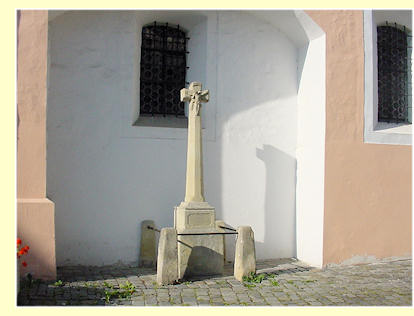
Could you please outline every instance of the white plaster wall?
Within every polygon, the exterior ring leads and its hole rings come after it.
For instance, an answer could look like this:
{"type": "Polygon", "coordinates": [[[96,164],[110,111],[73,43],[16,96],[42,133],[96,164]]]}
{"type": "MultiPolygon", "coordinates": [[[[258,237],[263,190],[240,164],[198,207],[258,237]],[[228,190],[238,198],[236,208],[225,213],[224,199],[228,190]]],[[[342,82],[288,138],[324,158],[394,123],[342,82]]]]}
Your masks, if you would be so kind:
{"type": "Polygon", "coordinates": [[[80,12],[63,14],[50,24],[51,59],[50,82],[48,101],[48,148],[47,195],[58,204],[56,211],[56,236],[57,264],[110,264],[118,261],[129,262],[138,260],[139,228],[141,220],[152,219],[160,226],[171,226],[173,221],[172,207],[179,203],[184,191],[185,155],[186,146],[185,139],[172,141],[165,139],[121,138],[121,126],[122,106],[133,106],[135,91],[135,64],[137,31],[135,13],[106,12],[102,13],[80,12]]]}
{"type": "Polygon", "coordinates": [[[298,165],[297,170],[296,203],[297,258],[313,266],[322,267],[323,261],[323,233],[324,211],[325,138],[326,112],[326,40],[324,31],[303,11],[294,12],[309,42],[300,42],[298,75],[299,79],[298,90],[298,137],[296,153],[298,165]]]}
{"type": "Polygon", "coordinates": [[[299,102],[298,121],[298,144],[297,151],[298,167],[297,200],[297,258],[313,266],[322,267],[323,261],[323,233],[324,211],[324,179],[325,157],[325,92],[325,72],[320,70],[325,64],[325,35],[311,41],[307,48],[307,56],[302,72],[298,98],[299,102]]]}
{"type": "MultiPolygon", "coordinates": [[[[295,45],[272,25],[251,14],[231,12],[220,12],[218,21],[219,29],[218,45],[219,49],[218,63],[217,102],[217,135],[218,155],[222,157],[220,164],[208,165],[209,170],[217,169],[221,174],[219,198],[215,204],[220,206],[218,212],[224,221],[236,227],[240,225],[251,225],[255,234],[257,258],[295,257],[295,185],[296,163],[295,157],[297,118],[297,78],[296,74],[297,54],[295,45]]],[[[228,238],[228,257],[232,258],[234,254],[234,238],[228,238]]]]}
{"type": "MultiPolygon", "coordinates": [[[[190,50],[188,80],[200,78],[210,91],[211,101],[203,107],[204,136],[205,197],[217,210],[217,217],[236,227],[240,225],[252,225],[255,234],[258,259],[296,256],[295,206],[298,99],[298,48],[275,26],[248,12],[120,12],[88,12],[68,12],[53,19],[49,26],[50,55],[47,138],[48,148],[47,196],[56,203],[56,244],[58,265],[81,264],[110,264],[120,261],[126,263],[138,261],[139,227],[142,220],[153,219],[159,227],[173,226],[173,207],[182,201],[185,189],[186,129],[132,126],[138,96],[137,92],[140,46],[141,24],[164,18],[171,23],[184,22],[192,31],[190,42],[197,43],[190,50]]],[[[234,238],[228,241],[228,257],[232,257],[234,238]]]]}

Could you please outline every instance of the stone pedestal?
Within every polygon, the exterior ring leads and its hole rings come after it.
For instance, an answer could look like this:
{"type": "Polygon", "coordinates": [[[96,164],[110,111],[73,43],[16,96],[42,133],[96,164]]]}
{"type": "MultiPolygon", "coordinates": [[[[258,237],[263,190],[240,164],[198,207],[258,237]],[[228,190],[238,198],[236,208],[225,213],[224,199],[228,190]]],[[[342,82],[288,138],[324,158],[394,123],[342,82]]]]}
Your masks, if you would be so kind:
{"type": "Polygon", "coordinates": [[[215,213],[215,209],[206,202],[182,202],[179,206],[175,208],[175,227],[178,234],[201,234],[199,235],[178,235],[178,274],[180,279],[187,277],[201,275],[215,275],[223,273],[224,257],[224,248],[223,235],[205,235],[208,233],[218,233],[224,231],[216,226],[215,213]]]}

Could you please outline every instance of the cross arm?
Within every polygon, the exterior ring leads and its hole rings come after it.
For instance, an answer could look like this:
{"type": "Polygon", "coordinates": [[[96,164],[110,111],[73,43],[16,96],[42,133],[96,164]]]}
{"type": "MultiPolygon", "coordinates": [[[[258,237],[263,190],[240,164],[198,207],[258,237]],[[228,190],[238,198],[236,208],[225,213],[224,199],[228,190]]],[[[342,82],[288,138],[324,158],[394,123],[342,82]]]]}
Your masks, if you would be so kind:
{"type": "Polygon", "coordinates": [[[187,102],[191,100],[191,94],[189,89],[185,88],[184,88],[180,90],[180,98],[182,102],[187,102]]]}
{"type": "Polygon", "coordinates": [[[209,90],[204,90],[200,92],[200,97],[199,101],[204,103],[209,101],[209,90]]]}

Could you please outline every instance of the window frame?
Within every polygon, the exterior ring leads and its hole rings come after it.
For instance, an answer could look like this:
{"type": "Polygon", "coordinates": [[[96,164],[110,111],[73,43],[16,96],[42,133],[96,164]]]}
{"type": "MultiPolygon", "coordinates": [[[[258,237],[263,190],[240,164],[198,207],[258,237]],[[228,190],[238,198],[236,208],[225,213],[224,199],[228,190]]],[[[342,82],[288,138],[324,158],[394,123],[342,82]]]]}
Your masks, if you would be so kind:
{"type": "MultiPolygon", "coordinates": [[[[134,40],[130,42],[130,53],[133,63],[131,82],[132,101],[120,104],[118,134],[122,139],[153,139],[164,140],[168,139],[187,140],[188,118],[162,117],[140,119],[139,112],[140,89],[139,89],[141,45],[142,27],[154,21],[168,21],[181,27],[191,39],[187,43],[187,48],[191,53],[187,55],[187,81],[200,81],[204,86],[213,91],[218,91],[217,84],[217,63],[218,35],[217,12],[182,11],[163,11],[156,14],[137,11],[135,18],[136,23],[130,35],[134,40]]],[[[203,115],[202,123],[203,135],[203,141],[216,141],[216,110],[217,92],[211,95],[208,105],[202,107],[203,115]]],[[[186,105],[185,110],[188,114],[188,106],[186,105]]],[[[129,87],[125,87],[128,91],[129,87]]]]}
{"type": "Polygon", "coordinates": [[[377,25],[377,51],[378,59],[383,61],[378,63],[378,84],[379,108],[378,121],[382,122],[411,123],[410,114],[410,100],[409,93],[410,83],[408,77],[411,73],[408,61],[410,51],[409,46],[409,31],[403,26],[386,21],[386,24],[381,23],[377,25]],[[397,114],[392,103],[398,100],[398,113],[402,106],[404,113],[397,114]],[[397,41],[397,47],[388,44],[393,41],[397,41]],[[382,78],[384,90],[380,88],[380,81],[382,78]],[[382,34],[381,45],[378,45],[380,35],[382,34]],[[378,54],[381,50],[382,54],[378,54]],[[382,32],[378,33],[379,29],[382,32]],[[397,100],[391,101],[395,98],[397,100]]]}
{"type": "Polygon", "coordinates": [[[378,122],[378,80],[377,57],[377,35],[376,31],[377,25],[374,21],[373,10],[364,10],[363,19],[364,45],[364,143],[404,145],[411,145],[411,141],[412,125],[408,123],[396,123],[378,122]]]}
{"type": "Polygon", "coordinates": [[[187,47],[187,42],[188,38],[186,32],[178,25],[173,25],[167,22],[155,22],[143,26],[141,29],[142,34],[141,45],[140,68],[140,115],[151,116],[155,117],[162,116],[162,117],[171,116],[181,117],[185,116],[184,103],[180,101],[179,97],[181,89],[185,87],[186,81],[187,66],[186,61],[188,52],[187,47]],[[159,92],[154,96],[153,88],[158,86],[159,92]],[[152,104],[154,102],[158,105],[155,109],[152,104]],[[149,102],[145,103],[145,99],[149,99],[149,102]],[[177,85],[181,88],[176,89],[177,85]],[[148,41],[144,42],[145,38],[148,41]],[[172,95],[175,94],[175,99],[172,95]]]}
{"type": "MultiPolygon", "coordinates": [[[[184,115],[166,114],[155,114],[141,113],[141,74],[142,52],[142,48],[143,38],[142,33],[144,28],[152,25],[156,26],[165,27],[170,27],[174,25],[174,24],[167,22],[153,22],[142,25],[139,31],[141,37],[139,43],[138,43],[141,54],[139,56],[139,74],[139,86],[138,86],[140,98],[137,100],[138,104],[138,116],[132,126],[150,127],[173,128],[188,128],[188,118],[187,120],[188,113],[187,109],[184,105],[184,115]]],[[[176,25],[180,30],[180,31],[184,32],[186,41],[185,46],[185,54],[188,54],[187,40],[189,39],[187,31],[178,25],[176,25]]],[[[189,68],[187,64],[187,58],[186,56],[185,66],[185,83],[187,83],[187,69],[189,68]]]]}

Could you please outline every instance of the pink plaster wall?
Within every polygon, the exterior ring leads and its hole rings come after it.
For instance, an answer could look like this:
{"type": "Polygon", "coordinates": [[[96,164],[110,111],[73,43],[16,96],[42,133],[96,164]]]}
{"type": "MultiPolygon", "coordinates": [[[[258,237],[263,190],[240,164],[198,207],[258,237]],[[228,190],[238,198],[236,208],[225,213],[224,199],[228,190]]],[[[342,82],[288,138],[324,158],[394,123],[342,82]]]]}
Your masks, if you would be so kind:
{"type": "Polygon", "coordinates": [[[46,132],[47,62],[47,28],[48,24],[47,11],[21,11],[18,35],[18,72],[17,91],[18,103],[17,107],[19,124],[17,133],[18,141],[17,174],[17,196],[20,198],[31,198],[44,197],[46,190],[46,132]]]}
{"type": "Polygon", "coordinates": [[[378,258],[411,255],[412,214],[411,185],[411,146],[367,144],[363,143],[364,115],[364,61],[363,38],[363,11],[306,11],[326,33],[326,138],[325,161],[325,198],[323,263],[339,263],[354,256],[374,256],[378,258]]]}
{"type": "Polygon", "coordinates": [[[48,15],[47,11],[37,11],[23,10],[20,15],[17,38],[18,42],[17,89],[17,107],[18,119],[17,144],[17,232],[24,244],[28,244],[30,248],[29,253],[25,258],[29,267],[20,269],[20,274],[32,273],[35,278],[56,279],[54,203],[46,198],[46,113],[47,79],[48,15]]]}

